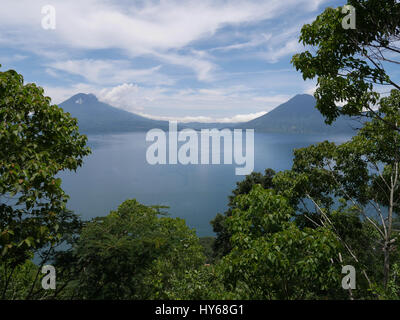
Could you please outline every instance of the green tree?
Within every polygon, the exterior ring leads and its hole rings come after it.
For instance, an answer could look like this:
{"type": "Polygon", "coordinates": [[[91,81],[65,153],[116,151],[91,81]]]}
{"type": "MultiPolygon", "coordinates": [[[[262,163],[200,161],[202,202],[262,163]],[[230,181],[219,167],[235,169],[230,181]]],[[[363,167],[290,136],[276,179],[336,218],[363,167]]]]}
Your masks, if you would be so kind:
{"type": "Polygon", "coordinates": [[[0,262],[3,266],[5,273],[0,276],[5,293],[13,272],[36,252],[44,248],[51,248],[62,241],[63,223],[67,220],[74,219],[66,209],[67,196],[61,187],[61,180],[55,177],[58,172],[65,170],[76,170],[82,163],[82,158],[90,153],[90,149],[86,147],[87,138],[79,134],[76,120],[55,105],[51,105],[49,97],[44,96],[44,90],[32,83],[24,84],[23,76],[12,70],[0,73],[0,232],[0,262]]]}
{"type": "Polygon", "coordinates": [[[206,257],[206,263],[209,264],[213,262],[214,260],[214,253],[213,249],[215,240],[215,237],[202,237],[198,240],[200,240],[200,244],[202,245],[204,253],[206,257]]]}
{"type": "MultiPolygon", "coordinates": [[[[0,287],[3,299],[12,300],[21,300],[26,298],[29,294],[30,288],[32,287],[32,283],[36,283],[36,290],[39,282],[35,281],[36,275],[38,271],[38,266],[28,259],[24,264],[19,265],[14,269],[13,274],[8,280],[7,287],[3,281],[0,287]]],[[[6,270],[7,266],[6,264],[0,264],[0,273],[9,275],[9,270],[6,270]]],[[[42,294],[47,292],[42,289],[42,294]]]]}
{"type": "Polygon", "coordinates": [[[379,116],[385,121],[377,119],[367,122],[351,140],[340,145],[325,142],[295,151],[295,157],[292,170],[278,174],[274,180],[275,185],[281,194],[291,199],[300,214],[296,219],[306,225],[326,226],[331,228],[345,249],[349,261],[359,264],[368,286],[377,285],[386,290],[390,281],[391,263],[397,263],[399,256],[397,244],[399,237],[399,231],[395,229],[395,222],[399,212],[399,200],[400,174],[399,170],[400,150],[400,133],[391,129],[390,123],[400,123],[400,91],[394,89],[390,96],[380,100],[379,116]]]}
{"type": "Polygon", "coordinates": [[[295,213],[288,200],[271,189],[267,190],[256,184],[248,195],[241,195],[236,198],[237,206],[228,220],[229,229],[232,235],[232,251],[223,258],[217,268],[223,276],[223,282],[228,291],[233,292],[239,287],[242,292],[242,299],[295,299],[318,298],[326,294],[330,290],[340,291],[340,265],[338,261],[338,253],[342,247],[330,228],[323,227],[313,228],[299,228],[293,220],[295,213]]]}
{"type": "Polygon", "coordinates": [[[140,204],[135,200],[127,200],[119,206],[118,210],[112,212],[106,217],[96,218],[84,227],[75,249],[77,269],[81,270],[78,277],[73,285],[73,297],[88,299],[161,299],[166,298],[166,292],[171,286],[171,279],[179,279],[184,276],[185,271],[199,267],[205,263],[205,258],[202,247],[194,231],[189,229],[182,219],[161,216],[158,209],[140,204]]]}
{"type": "MultiPolygon", "coordinates": [[[[304,79],[317,79],[317,88],[315,95],[317,102],[317,107],[326,118],[327,123],[332,123],[340,114],[351,115],[365,115],[383,120],[374,107],[378,102],[382,91],[388,92],[392,89],[400,89],[400,84],[395,81],[396,66],[400,64],[399,56],[400,24],[399,26],[400,4],[397,0],[349,0],[348,4],[354,7],[356,11],[356,29],[343,29],[342,22],[347,13],[342,13],[342,7],[336,8],[327,8],[313,23],[304,25],[301,31],[300,41],[311,49],[293,56],[292,62],[296,69],[301,71],[304,79]],[[342,108],[338,106],[339,102],[343,104],[342,108]]],[[[399,125],[390,122],[392,129],[399,130],[399,125]]]]}
{"type": "Polygon", "coordinates": [[[394,89],[389,97],[380,99],[378,114],[384,121],[378,118],[366,123],[352,139],[340,145],[326,141],[306,148],[295,150],[292,170],[275,173],[268,185],[254,184],[250,193],[239,194],[231,199],[232,211],[225,218],[226,234],[229,234],[231,249],[215,267],[226,296],[234,292],[239,292],[242,299],[296,299],[300,298],[361,299],[397,297],[399,293],[397,276],[400,253],[397,245],[399,234],[396,224],[398,220],[400,175],[399,169],[400,151],[400,133],[392,129],[390,123],[400,123],[400,91],[394,89]],[[357,269],[357,291],[344,291],[341,286],[341,268],[349,263],[357,269]]]}
{"type": "Polygon", "coordinates": [[[231,235],[228,229],[226,222],[228,217],[232,215],[232,212],[236,207],[235,199],[238,195],[247,194],[251,191],[254,185],[259,184],[267,189],[273,187],[272,180],[275,173],[272,169],[266,169],[264,174],[257,172],[253,172],[245,177],[245,179],[236,183],[237,184],[236,188],[232,191],[232,195],[229,196],[228,210],[223,214],[218,213],[217,215],[211,222],[213,229],[217,236],[214,242],[213,247],[214,254],[213,255],[215,260],[229,253],[231,249],[231,242],[230,244],[231,235]]]}

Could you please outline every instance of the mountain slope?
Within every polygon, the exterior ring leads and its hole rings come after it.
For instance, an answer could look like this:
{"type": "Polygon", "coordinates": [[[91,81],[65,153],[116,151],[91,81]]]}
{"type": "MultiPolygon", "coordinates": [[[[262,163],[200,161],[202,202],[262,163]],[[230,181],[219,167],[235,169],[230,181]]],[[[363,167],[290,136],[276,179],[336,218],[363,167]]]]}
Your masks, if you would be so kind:
{"type": "MultiPolygon", "coordinates": [[[[313,96],[304,94],[298,95],[264,115],[251,121],[244,123],[178,123],[178,130],[186,128],[192,128],[196,130],[211,128],[216,128],[221,129],[226,128],[253,129],[257,132],[313,134],[318,134],[322,133],[327,134],[345,134],[354,133],[354,129],[361,125],[348,117],[340,117],[330,126],[325,124],[324,118],[315,107],[316,102],[313,96]]],[[[93,134],[101,134],[146,131],[156,128],[168,131],[169,123],[165,121],[152,120],[111,106],[105,103],[100,102],[93,94],[84,94],[80,93],[70,98],[59,105],[64,111],[68,112],[74,117],[78,119],[78,125],[82,133],[93,134]]]]}
{"type": "Polygon", "coordinates": [[[238,127],[253,129],[258,132],[291,133],[304,133],[308,134],[315,133],[354,133],[355,129],[360,127],[359,123],[348,117],[340,117],[331,125],[325,125],[324,118],[319,111],[315,108],[316,102],[314,96],[303,94],[294,97],[287,102],[277,107],[268,113],[260,117],[240,125],[238,127]]]}
{"type": "Polygon", "coordinates": [[[99,133],[113,133],[139,131],[146,131],[155,128],[159,128],[166,131],[168,127],[168,122],[149,119],[111,106],[105,103],[100,102],[93,94],[84,94],[80,93],[70,98],[59,105],[65,112],[69,112],[72,116],[78,119],[78,125],[81,132],[86,133],[98,134],[99,133]]]}

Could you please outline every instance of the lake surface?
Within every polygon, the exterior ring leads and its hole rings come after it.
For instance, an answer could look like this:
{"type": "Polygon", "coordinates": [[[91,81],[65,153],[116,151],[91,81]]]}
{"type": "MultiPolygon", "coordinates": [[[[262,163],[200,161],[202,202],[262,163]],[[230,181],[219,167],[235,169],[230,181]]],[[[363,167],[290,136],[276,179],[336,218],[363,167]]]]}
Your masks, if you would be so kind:
{"type": "MultiPolygon", "coordinates": [[[[146,160],[146,150],[152,143],[145,140],[146,133],[131,133],[117,135],[89,136],[89,144],[92,149],[92,154],[84,159],[84,165],[75,172],[65,172],[59,175],[63,181],[62,187],[70,197],[68,207],[87,220],[97,216],[103,216],[114,210],[125,200],[135,198],[140,202],[147,205],[165,205],[170,207],[169,212],[172,217],[179,217],[185,219],[189,227],[196,229],[198,236],[209,236],[213,234],[210,222],[218,212],[222,213],[227,209],[228,197],[236,186],[236,182],[244,179],[244,177],[235,175],[236,164],[228,165],[149,165],[146,160]]],[[[271,168],[277,171],[291,169],[293,157],[293,149],[304,147],[321,141],[328,140],[339,143],[348,140],[350,136],[331,136],[288,134],[270,134],[256,133],[254,141],[254,171],[262,172],[267,168],[271,168]]]]}

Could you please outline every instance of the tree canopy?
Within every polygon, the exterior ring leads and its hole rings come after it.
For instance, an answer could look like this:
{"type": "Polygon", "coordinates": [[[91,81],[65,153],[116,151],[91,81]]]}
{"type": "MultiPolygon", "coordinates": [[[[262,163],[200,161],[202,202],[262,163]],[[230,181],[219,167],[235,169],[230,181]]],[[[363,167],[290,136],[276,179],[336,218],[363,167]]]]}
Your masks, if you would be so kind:
{"type": "Polygon", "coordinates": [[[203,249],[194,231],[189,229],[183,220],[159,215],[159,210],[139,203],[135,200],[127,200],[119,206],[117,210],[112,212],[106,217],[96,218],[84,227],[75,249],[77,268],[82,271],[78,274],[75,297],[87,299],[157,299],[166,298],[165,293],[170,287],[171,279],[178,279],[183,276],[186,270],[195,269],[204,264],[205,260],[203,249]]]}
{"type": "Polygon", "coordinates": [[[60,237],[59,230],[60,217],[66,209],[67,196],[61,187],[61,180],[56,178],[56,174],[63,170],[76,170],[82,163],[83,157],[89,154],[90,150],[86,146],[87,137],[79,134],[76,119],[72,118],[61,109],[51,103],[49,97],[44,96],[44,90],[32,83],[24,84],[23,76],[12,70],[0,73],[0,225],[0,252],[2,261],[6,260],[15,265],[22,264],[32,251],[58,241],[60,237]]]}
{"type": "Polygon", "coordinates": [[[12,70],[0,73],[0,229],[0,258],[4,267],[5,283],[4,290],[6,290],[8,282],[16,268],[24,264],[26,260],[43,248],[51,248],[63,241],[66,229],[75,228],[78,219],[66,209],[67,196],[61,187],[61,180],[55,176],[62,170],[76,170],[82,163],[83,157],[89,154],[90,149],[86,147],[87,138],[79,133],[76,120],[55,105],[51,104],[50,98],[45,96],[43,89],[31,83],[24,84],[23,76],[12,70]]]}
{"type": "MultiPolygon", "coordinates": [[[[355,7],[356,23],[356,29],[343,29],[342,22],[347,13],[343,13],[342,8],[328,8],[311,23],[304,25],[301,31],[300,41],[309,49],[293,56],[292,62],[296,69],[301,71],[304,79],[317,79],[317,88],[315,94],[317,101],[317,107],[326,118],[327,123],[332,123],[340,114],[351,115],[367,115],[373,117],[378,117],[375,107],[379,101],[380,96],[394,89],[400,89],[400,85],[395,76],[400,64],[399,56],[400,52],[399,42],[400,38],[399,18],[400,14],[400,3],[395,0],[349,0],[348,5],[355,7]]],[[[395,129],[400,128],[395,124],[391,124],[395,129]]]]}

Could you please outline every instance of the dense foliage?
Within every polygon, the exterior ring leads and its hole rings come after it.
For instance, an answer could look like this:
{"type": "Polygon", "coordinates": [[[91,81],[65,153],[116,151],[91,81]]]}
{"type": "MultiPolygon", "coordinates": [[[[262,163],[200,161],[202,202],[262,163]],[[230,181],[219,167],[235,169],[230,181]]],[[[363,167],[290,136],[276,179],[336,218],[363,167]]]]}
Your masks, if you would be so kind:
{"type": "Polygon", "coordinates": [[[396,46],[399,39],[399,3],[391,0],[350,0],[357,13],[357,29],[342,28],[342,8],[329,8],[312,23],[303,27],[300,41],[307,45],[317,47],[314,55],[308,50],[293,57],[293,63],[306,79],[318,78],[317,107],[330,123],[340,114],[369,116],[349,141],[339,145],[326,141],[294,151],[293,168],[279,173],[267,168],[263,174],[253,173],[237,184],[229,198],[228,211],[219,215],[211,222],[217,237],[199,239],[183,220],[169,217],[160,206],[146,206],[133,199],[124,202],[107,216],[83,222],[65,207],[67,198],[56,175],[60,170],[76,170],[89,150],[86,146],[86,137],[79,134],[75,119],[50,102],[41,89],[33,84],[24,85],[22,77],[14,71],[0,72],[0,295],[5,299],[400,299],[400,282],[399,217],[400,209],[400,89],[384,67],[389,63],[397,64],[392,55],[400,52],[396,46]],[[49,262],[57,269],[57,289],[45,291],[41,287],[41,266],[49,262]],[[347,265],[355,266],[357,278],[357,290],[342,289],[342,268],[347,265]],[[376,90],[376,85],[385,85],[394,89],[382,96],[376,90]],[[336,102],[341,102],[345,105],[340,109],[336,102]],[[390,62],[385,52],[391,52],[390,62]]]}
{"type": "Polygon", "coordinates": [[[61,109],[54,105],[50,105],[50,98],[43,96],[43,89],[33,84],[24,84],[23,77],[14,70],[0,72],[0,231],[0,256],[3,272],[1,280],[5,282],[4,289],[11,278],[14,271],[41,249],[45,248],[50,253],[51,249],[64,240],[63,233],[66,229],[74,228],[76,224],[76,217],[66,209],[67,196],[61,188],[61,180],[55,177],[57,173],[63,170],[76,170],[82,163],[82,158],[91,151],[85,146],[87,138],[79,134],[76,119],[72,118],[61,109]]]}
{"type": "Polygon", "coordinates": [[[189,229],[181,219],[159,216],[158,210],[140,204],[135,200],[128,200],[119,206],[118,210],[112,212],[104,218],[97,218],[87,224],[82,231],[74,252],[77,257],[77,268],[81,270],[76,280],[77,287],[73,288],[75,297],[86,299],[156,299],[165,298],[165,292],[170,286],[171,278],[180,278],[186,270],[194,269],[204,264],[205,258],[202,252],[202,248],[193,230],[189,229]]]}
{"type": "MultiPolygon", "coordinates": [[[[301,31],[300,41],[310,49],[294,56],[292,62],[296,69],[301,71],[304,79],[317,79],[317,89],[315,95],[317,102],[317,107],[326,118],[328,123],[332,123],[340,114],[351,115],[364,115],[379,118],[374,107],[379,100],[381,93],[395,89],[400,90],[400,84],[396,82],[395,76],[398,71],[400,49],[399,45],[400,35],[399,17],[400,13],[400,3],[395,0],[349,0],[348,4],[355,9],[356,29],[344,29],[342,23],[348,13],[343,13],[341,8],[328,8],[311,23],[304,25],[301,31]],[[338,102],[344,105],[339,108],[338,102]]],[[[398,130],[399,126],[391,122],[392,128],[398,130]]]]}

